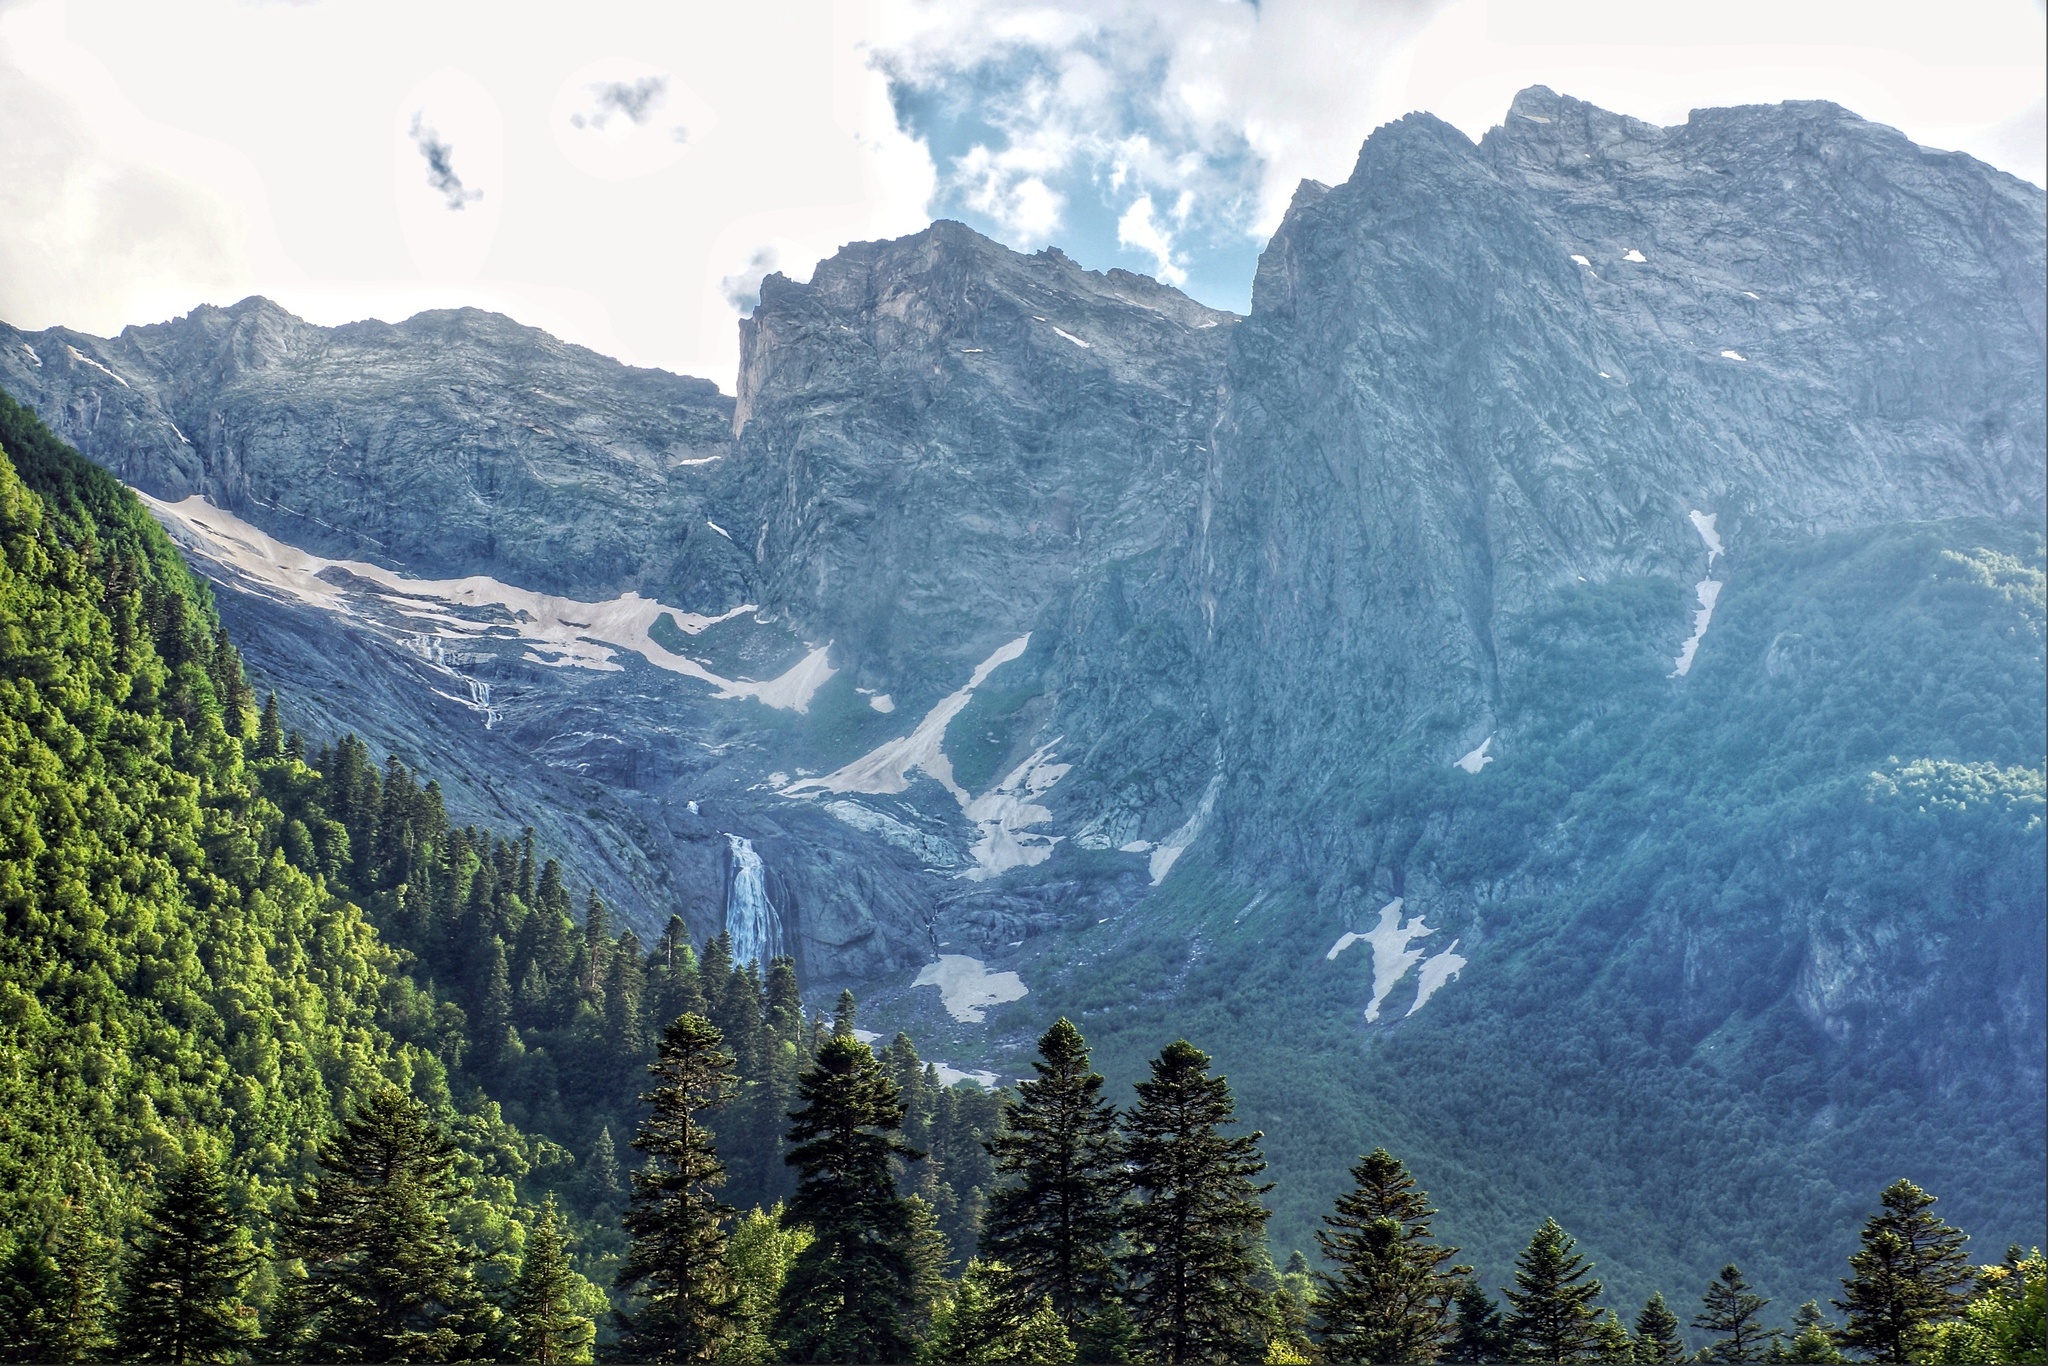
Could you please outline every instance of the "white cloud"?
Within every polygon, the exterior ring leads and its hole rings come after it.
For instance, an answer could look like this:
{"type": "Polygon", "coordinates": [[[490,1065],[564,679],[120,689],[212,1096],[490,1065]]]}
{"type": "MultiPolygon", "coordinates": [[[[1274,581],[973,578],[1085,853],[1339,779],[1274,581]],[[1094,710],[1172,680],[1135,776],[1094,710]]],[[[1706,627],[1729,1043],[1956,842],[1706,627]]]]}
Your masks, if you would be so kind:
{"type": "MultiPolygon", "coordinates": [[[[1117,222],[1119,242],[1152,255],[1156,264],[1155,273],[1158,279],[1168,284],[1178,286],[1186,282],[1186,272],[1175,260],[1173,237],[1153,220],[1153,204],[1150,194],[1139,197],[1117,222]]],[[[1181,205],[1192,203],[1191,193],[1183,192],[1181,205]]],[[[1183,210],[1176,216],[1184,221],[1187,215],[1183,210]]]]}
{"type": "Polygon", "coordinates": [[[885,79],[868,64],[878,17],[871,5],[762,0],[736,7],[566,6],[460,0],[424,7],[395,0],[256,6],[225,0],[166,6],[143,0],[37,0],[0,9],[0,165],[11,191],[0,204],[0,317],[21,326],[66,324],[101,333],[261,292],[321,323],[467,303],[496,309],[611,355],[733,383],[738,319],[720,287],[767,245],[799,272],[848,241],[913,232],[925,223],[935,173],[923,146],[897,129],[885,79]],[[473,84],[469,100],[425,109],[465,188],[484,192],[457,214],[430,186],[411,126],[416,88],[450,70],[473,84]],[[623,84],[632,104],[648,77],[666,78],[658,94],[590,129],[574,130],[570,114],[597,112],[602,85],[623,84]],[[461,118],[496,112],[496,136],[464,132],[461,118]]]}
{"type": "Polygon", "coordinates": [[[769,258],[796,274],[849,240],[894,236],[922,227],[937,190],[1022,246],[1065,240],[1090,210],[1100,240],[1194,277],[1221,241],[1242,252],[1272,228],[1300,178],[1342,180],[1371,128],[1416,107],[1431,109],[1474,136],[1500,119],[1514,90],[1536,82],[1655,122],[1678,122],[1696,105],[1827,97],[1935,146],[1964,149],[2039,183],[2043,180],[2043,9],[2032,0],[1729,1],[1684,7],[1615,0],[846,0],[827,7],[791,0],[703,8],[648,4],[566,7],[529,0],[360,0],[253,6],[236,0],[29,0],[0,11],[0,317],[32,328],[61,322],[101,333],[259,291],[322,323],[464,303],[493,308],[624,359],[733,381],[737,314],[769,258]],[[934,154],[898,127],[890,77],[974,135],[934,154]],[[410,127],[415,112],[446,146],[465,191],[484,192],[455,213],[431,187],[410,127]]]}

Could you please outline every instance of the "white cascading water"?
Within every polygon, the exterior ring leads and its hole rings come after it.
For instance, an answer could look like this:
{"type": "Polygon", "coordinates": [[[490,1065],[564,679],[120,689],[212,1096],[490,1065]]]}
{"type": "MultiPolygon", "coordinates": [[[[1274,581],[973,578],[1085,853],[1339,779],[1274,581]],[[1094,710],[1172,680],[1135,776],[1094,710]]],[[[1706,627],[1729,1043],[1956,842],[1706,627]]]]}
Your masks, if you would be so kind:
{"type": "Polygon", "coordinates": [[[725,929],[731,938],[734,963],[754,962],[764,966],[783,950],[781,920],[766,891],[764,863],[748,838],[728,833],[730,869],[725,908],[725,929]]]}
{"type": "Polygon", "coordinates": [[[486,729],[492,729],[503,714],[492,705],[491,696],[492,688],[490,684],[465,675],[457,674],[467,685],[471,694],[473,708],[481,712],[484,716],[486,729]]]}

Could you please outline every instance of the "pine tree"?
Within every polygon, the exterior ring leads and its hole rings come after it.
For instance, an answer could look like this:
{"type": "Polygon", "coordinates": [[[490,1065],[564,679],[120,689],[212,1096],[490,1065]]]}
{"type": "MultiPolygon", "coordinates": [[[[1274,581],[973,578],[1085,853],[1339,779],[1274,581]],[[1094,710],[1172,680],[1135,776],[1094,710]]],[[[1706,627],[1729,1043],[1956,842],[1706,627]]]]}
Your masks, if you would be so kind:
{"type": "Polygon", "coordinates": [[[913,1309],[910,1318],[912,1335],[922,1341],[929,1329],[932,1312],[946,1296],[948,1289],[947,1274],[953,1262],[952,1249],[940,1227],[936,1211],[930,1202],[917,1194],[907,1196],[909,1215],[908,1255],[912,1274],[913,1309]]]}
{"type": "Polygon", "coordinates": [[[1377,1148],[1351,1170],[1355,1188],[1339,1197],[1334,1214],[1324,1216],[1317,1242],[1338,1271],[1322,1278],[1328,1289],[1317,1306],[1327,1359],[1337,1361],[1430,1363],[1438,1357],[1449,1328],[1451,1300],[1470,1268],[1445,1267],[1458,1250],[1434,1243],[1429,1224],[1435,1213],[1403,1164],[1383,1148],[1377,1148]]]}
{"type": "Polygon", "coordinates": [[[265,761],[283,757],[285,745],[277,696],[274,690],[268,693],[258,725],[256,748],[256,757],[265,761]]]}
{"type": "Polygon", "coordinates": [[[607,1124],[601,1128],[586,1168],[585,1183],[592,1204],[600,1210],[613,1209],[625,1192],[625,1180],[617,1157],[615,1141],[607,1124]]]}
{"type": "Polygon", "coordinates": [[[1452,1297],[1452,1312],[1446,1344],[1439,1359],[1446,1362],[1483,1363],[1506,1360],[1513,1347],[1513,1339],[1507,1331],[1501,1308],[1474,1279],[1466,1278],[1460,1281],[1452,1297]]]}
{"type": "Polygon", "coordinates": [[[1770,1301],[1752,1292],[1738,1267],[1728,1263],[1704,1293],[1702,1311],[1692,1322],[1692,1327],[1714,1335],[1699,1357],[1702,1362],[1743,1363],[1760,1360],[1768,1344],[1768,1335],[1757,1319],[1770,1301]]]}
{"type": "Polygon", "coordinates": [[[296,1193],[282,1220],[284,1253],[304,1260],[308,1279],[303,1300],[309,1323],[307,1352],[319,1360],[447,1360],[475,1353],[497,1325],[470,1277],[471,1254],[457,1243],[449,1230],[451,1207],[465,1189],[454,1171],[456,1152],[419,1103],[388,1087],[357,1103],[338,1136],[321,1147],[318,1174],[296,1193]]]}
{"type": "Polygon", "coordinates": [[[1165,1366],[1191,1362],[1240,1360],[1259,1349],[1258,1327],[1265,1296],[1257,1280],[1260,1241],[1268,1214],[1258,1200],[1270,1187],[1253,1184],[1265,1165],[1258,1151],[1259,1133],[1227,1138],[1218,1131],[1235,1118],[1227,1081],[1207,1075],[1208,1056],[1183,1039],[1168,1046],[1151,1065],[1151,1078],[1136,1085],[1140,1101],[1128,1118],[1130,1182],[1142,1198],[1127,1213],[1126,1226],[1130,1239],[1131,1307],[1149,1357],[1165,1366]]]}
{"type": "Polygon", "coordinates": [[[915,1158],[898,1137],[903,1111],[899,1091],[865,1044],[834,1036],[820,1046],[814,1065],[798,1080],[802,1108],[793,1112],[787,1162],[799,1172],[787,1218],[810,1229],[815,1241],[794,1259],[779,1303],[774,1332],[786,1359],[795,1362],[888,1362],[909,1360],[916,1346],[911,1330],[916,1311],[916,1271],[911,1254],[911,1206],[898,1192],[890,1166],[891,1157],[915,1158]]]}
{"type": "Polygon", "coordinates": [[[1800,1366],[1833,1366],[1846,1360],[1836,1342],[1836,1326],[1826,1318],[1816,1302],[1810,1300],[1803,1303],[1794,1314],[1792,1322],[1793,1337],[1776,1359],[1789,1363],[1796,1363],[1800,1366]]]}
{"type": "Polygon", "coordinates": [[[1517,1261],[1514,1287],[1503,1291],[1511,1308],[1505,1326],[1526,1361],[1560,1364],[1581,1359],[1593,1349],[1594,1300],[1601,1294],[1601,1282],[1588,1278],[1592,1266],[1576,1253],[1576,1242],[1552,1219],[1546,1219],[1517,1261]]]}
{"type": "Polygon", "coordinates": [[[722,1107],[736,1094],[738,1082],[718,1029],[700,1015],[684,1014],[665,1029],[652,1072],[659,1084],[641,1099],[655,1107],[632,1141],[647,1157],[646,1165],[632,1175],[632,1203],[624,1221],[632,1246],[618,1273],[619,1288],[642,1295],[644,1303],[625,1318],[625,1340],[641,1359],[670,1362],[712,1360],[732,1335],[734,1290],[724,1259],[723,1221],[733,1212],[711,1194],[724,1178],[711,1133],[700,1120],[702,1112],[722,1107]]]}
{"type": "Polygon", "coordinates": [[[1618,1363],[1622,1366],[1627,1366],[1635,1360],[1635,1346],[1626,1327],[1611,1308],[1600,1314],[1594,1321],[1591,1332],[1592,1341],[1591,1360],[1602,1363],[1618,1363]]]}
{"type": "Polygon", "coordinates": [[[1865,1222],[1859,1251],[1849,1258],[1854,1275],[1844,1281],[1846,1299],[1833,1302],[1848,1317],[1840,1340],[1882,1362],[1909,1362],[1936,1323],[1959,1314],[1971,1275],[1962,1249],[1967,1237],[1931,1212],[1937,1199],[1903,1178],[1881,1192],[1882,1211],[1865,1222]]]}
{"type": "Polygon", "coordinates": [[[1007,1284],[1030,1305],[1047,1299],[1071,1330],[1102,1309],[1117,1289],[1115,1259],[1126,1186],[1117,1109],[1102,1096],[1104,1077],[1090,1068],[1090,1053],[1079,1029],[1062,1017],[1038,1040],[1037,1077],[1020,1082],[1015,1098],[1004,1105],[1000,1130],[987,1144],[1000,1183],[989,1197],[979,1245],[985,1257],[1007,1267],[1007,1284]]]}
{"type": "Polygon", "coordinates": [[[107,1289],[114,1262],[114,1248],[79,1201],[71,1201],[48,1237],[20,1237],[0,1268],[0,1360],[30,1363],[75,1363],[97,1359],[113,1341],[107,1330],[110,1311],[107,1289]]]}
{"type": "Polygon", "coordinates": [[[987,1366],[1066,1366],[1076,1358],[1074,1342],[1049,1301],[1042,1300],[1035,1306],[1024,1305],[1007,1267],[975,1258],[968,1263],[949,1301],[939,1310],[925,1354],[926,1361],[987,1366]]]}
{"type": "Polygon", "coordinates": [[[163,1184],[145,1212],[143,1229],[125,1274],[116,1325],[118,1352],[126,1358],[175,1363],[233,1361],[245,1350],[255,1331],[255,1313],[242,1299],[242,1290],[257,1261],[246,1234],[228,1209],[226,1184],[217,1166],[203,1153],[194,1155],[163,1184]]]}
{"type": "Polygon", "coordinates": [[[1679,1321],[1659,1293],[1652,1293],[1635,1320],[1636,1360],[1648,1366],[1666,1366],[1685,1360],[1686,1350],[1679,1331],[1679,1321]]]}
{"type": "Polygon", "coordinates": [[[82,1199],[69,1202],[50,1240],[50,1253],[55,1269],[55,1297],[45,1308],[48,1331],[44,1346],[47,1360],[66,1363],[84,1362],[97,1358],[112,1341],[109,1329],[112,1308],[110,1291],[115,1269],[116,1249],[82,1199]]]}
{"type": "Polygon", "coordinates": [[[512,1291],[512,1346],[519,1360],[542,1366],[569,1366],[590,1361],[595,1326],[592,1318],[577,1311],[575,1303],[575,1275],[568,1262],[566,1233],[551,1196],[527,1237],[521,1269],[512,1291]]]}
{"type": "Polygon", "coordinates": [[[841,1038],[854,1038],[857,1014],[857,1004],[856,999],[850,989],[843,989],[835,1006],[833,1018],[833,1036],[841,1038]]]}

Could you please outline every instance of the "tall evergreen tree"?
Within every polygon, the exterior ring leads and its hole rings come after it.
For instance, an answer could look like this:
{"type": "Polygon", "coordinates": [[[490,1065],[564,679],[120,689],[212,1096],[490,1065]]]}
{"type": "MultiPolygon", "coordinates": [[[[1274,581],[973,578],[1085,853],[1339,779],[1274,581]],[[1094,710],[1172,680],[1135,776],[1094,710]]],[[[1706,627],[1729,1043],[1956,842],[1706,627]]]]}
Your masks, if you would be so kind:
{"type": "Polygon", "coordinates": [[[1575,1241],[1552,1219],[1546,1219],[1517,1261],[1514,1287],[1503,1290],[1511,1309],[1505,1324],[1522,1359],[1534,1362],[1561,1363],[1580,1360],[1595,1348],[1593,1329],[1596,1313],[1592,1306],[1603,1288],[1598,1280],[1590,1278],[1591,1265],[1577,1254],[1575,1241]]]}
{"type": "Polygon", "coordinates": [[[118,1353],[129,1359],[185,1364],[235,1361],[248,1346],[256,1327],[255,1311],[243,1302],[242,1290],[257,1261],[247,1236],[228,1208],[226,1182],[209,1156],[195,1153],[163,1183],[145,1211],[142,1231],[125,1272],[116,1323],[118,1353]]]}
{"type": "Polygon", "coordinates": [[[701,1016],[685,1013],[666,1027],[652,1071],[659,1084],[642,1098],[654,1107],[632,1142],[648,1159],[632,1177],[632,1203],[624,1221],[632,1246],[618,1273],[618,1286],[641,1296],[644,1303],[623,1319],[628,1349],[642,1359],[669,1363],[714,1359],[733,1332],[734,1290],[724,1259],[723,1221],[733,1212],[712,1194],[725,1177],[711,1134],[699,1116],[723,1106],[736,1094],[738,1082],[718,1029],[701,1016]]]}
{"type": "Polygon", "coordinates": [[[1833,1366],[1846,1360],[1836,1342],[1836,1326],[1826,1318],[1816,1302],[1810,1300],[1801,1304],[1794,1314],[1792,1322],[1792,1338],[1777,1356],[1777,1360],[1802,1366],[1833,1366]]]}
{"type": "Polygon", "coordinates": [[[924,1359],[937,1363],[962,1363],[966,1366],[1069,1366],[1076,1358],[1074,1343],[1049,1301],[1041,1300],[1035,1307],[1024,1303],[1007,1270],[1000,1264],[977,1259],[969,1261],[949,1301],[939,1310],[924,1359]]]}
{"type": "Polygon", "coordinates": [[[1769,1301],[1751,1290],[1737,1265],[1727,1264],[1703,1294],[1702,1310],[1690,1326],[1714,1335],[1700,1355],[1700,1361],[1719,1363],[1743,1363],[1761,1360],[1771,1338],[1758,1320],[1769,1301]]]}
{"type": "Polygon", "coordinates": [[[30,1363],[95,1361],[111,1343],[109,1288],[115,1251],[81,1201],[68,1202],[56,1228],[46,1237],[20,1236],[0,1268],[0,1361],[30,1363]]]}
{"type": "Polygon", "coordinates": [[[304,1260],[308,1279],[303,1298],[308,1324],[307,1353],[316,1359],[361,1361],[450,1360],[476,1354],[497,1326],[470,1276],[471,1255],[449,1232],[450,1208],[465,1189],[454,1171],[456,1152],[419,1103],[388,1087],[359,1102],[319,1155],[319,1170],[283,1214],[284,1253],[304,1260]]]}
{"type": "Polygon", "coordinates": [[[1437,1359],[1449,1329],[1451,1301],[1470,1268],[1445,1267],[1458,1250],[1434,1243],[1429,1222],[1436,1214],[1404,1165],[1383,1148],[1377,1148],[1351,1169],[1355,1188],[1339,1197],[1335,1212],[1322,1218],[1327,1227],[1316,1234],[1324,1253],[1338,1270],[1322,1277],[1327,1289],[1317,1305],[1326,1358],[1333,1361],[1428,1363],[1437,1359]]]}
{"type": "Polygon", "coordinates": [[[1136,1084],[1139,1102],[1127,1120],[1130,1182],[1142,1198],[1128,1210],[1130,1302],[1148,1356],[1165,1366],[1194,1362],[1239,1360],[1259,1350],[1259,1326],[1266,1298],[1258,1280],[1260,1240],[1268,1213],[1258,1199],[1272,1187],[1252,1181],[1266,1166],[1258,1153],[1259,1133],[1226,1138],[1219,1130],[1234,1119],[1234,1107],[1225,1078],[1207,1075],[1208,1056],[1184,1040],[1171,1044],[1152,1062],[1150,1079],[1136,1084]]]}
{"type": "Polygon", "coordinates": [[[1474,1279],[1466,1278],[1457,1287],[1452,1298],[1452,1311],[1447,1340],[1440,1361],[1465,1363],[1491,1363],[1508,1359],[1513,1347],[1513,1339],[1507,1330],[1501,1308],[1474,1279]]]}
{"type": "Polygon", "coordinates": [[[1686,1351],[1677,1317],[1669,1308],[1658,1291],[1646,1301],[1635,1322],[1636,1360],[1648,1366],[1666,1366],[1685,1360],[1686,1351]]]}
{"type": "Polygon", "coordinates": [[[1971,1276],[1962,1248],[1967,1236],[1932,1213],[1936,1198],[1903,1178],[1881,1192],[1881,1211],[1866,1220],[1859,1250],[1849,1258],[1854,1275],[1844,1281],[1845,1299],[1833,1302],[1848,1317],[1840,1340],[1883,1362],[1909,1362],[1937,1323],[1959,1314],[1971,1276]]]}
{"type": "Polygon", "coordinates": [[[595,1325],[575,1304],[575,1277],[568,1260],[566,1232],[551,1196],[527,1238],[521,1269],[512,1291],[513,1325],[511,1344],[519,1360],[542,1366],[573,1366],[590,1361],[595,1325]]]}
{"type": "Polygon", "coordinates": [[[1628,1366],[1636,1359],[1635,1345],[1626,1327],[1612,1309],[1606,1309],[1595,1318],[1591,1331],[1592,1342],[1591,1360],[1602,1363],[1618,1363],[1622,1366],[1628,1366]]]}
{"type": "Polygon", "coordinates": [[[917,1275],[911,1252],[912,1212],[891,1171],[891,1156],[915,1159],[899,1138],[903,1112],[899,1091],[865,1043],[833,1036],[820,1045],[814,1065],[798,1080],[802,1107],[791,1114],[789,1163],[799,1174],[787,1218],[810,1229],[815,1240],[793,1259],[778,1307],[773,1333],[792,1362],[889,1362],[909,1360],[917,1346],[911,1331],[917,1310],[917,1275]]]}
{"type": "Polygon", "coordinates": [[[980,1240],[983,1256],[1006,1267],[1005,1286],[1032,1306],[1047,1299],[1070,1330],[1102,1310],[1117,1288],[1114,1255],[1120,1232],[1126,1184],[1116,1108],[1102,1095],[1104,1077],[1091,1069],[1089,1050],[1079,1029],[1062,1017],[1038,1040],[1037,1077],[1019,1082],[1015,1098],[1004,1104],[1000,1130],[987,1144],[1000,1183],[989,1197],[980,1240]]]}

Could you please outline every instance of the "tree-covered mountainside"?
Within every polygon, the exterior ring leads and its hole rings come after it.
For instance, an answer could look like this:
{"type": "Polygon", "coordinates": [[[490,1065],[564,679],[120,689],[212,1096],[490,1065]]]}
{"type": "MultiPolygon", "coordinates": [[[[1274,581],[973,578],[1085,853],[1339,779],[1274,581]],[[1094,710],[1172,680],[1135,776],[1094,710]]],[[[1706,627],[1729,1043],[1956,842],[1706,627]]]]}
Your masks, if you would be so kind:
{"type": "MultiPolygon", "coordinates": [[[[683,1009],[708,1011],[739,1050],[744,1083],[738,1117],[723,1136],[738,1199],[767,1205],[789,1188],[780,1160],[780,1117],[813,1039],[788,961],[737,964],[721,939],[698,960],[680,920],[645,949],[630,928],[613,937],[594,894],[573,917],[568,874],[532,844],[447,821],[437,787],[346,736],[310,755],[272,697],[259,709],[205,589],[131,493],[53,438],[31,414],[0,395],[0,690],[4,833],[0,833],[0,1243],[36,1246],[79,1217],[106,1238],[130,1225],[153,1181],[200,1152],[218,1161],[234,1201],[269,1247],[270,1221],[354,1099],[392,1085],[416,1098],[454,1138],[472,1212],[464,1226],[484,1254],[515,1252],[537,1201],[551,1194],[568,1210],[583,1269],[603,1274],[624,1247],[616,1228],[654,1033],[683,1009]]],[[[902,1038],[887,1055],[924,1145],[941,1157],[929,1195],[963,1256],[970,1252],[995,1102],[982,1091],[943,1088],[902,1038]]]]}

